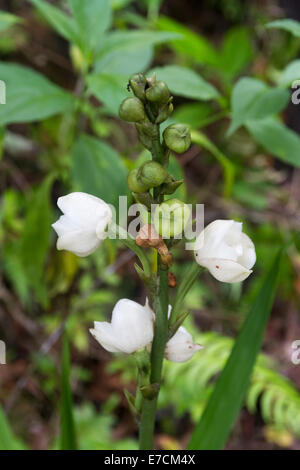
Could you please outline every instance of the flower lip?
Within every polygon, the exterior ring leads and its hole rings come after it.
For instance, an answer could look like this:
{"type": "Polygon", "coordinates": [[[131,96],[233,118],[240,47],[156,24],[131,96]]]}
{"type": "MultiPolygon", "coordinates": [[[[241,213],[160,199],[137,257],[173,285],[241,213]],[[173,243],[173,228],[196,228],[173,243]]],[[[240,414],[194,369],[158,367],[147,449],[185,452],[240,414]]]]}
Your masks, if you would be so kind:
{"type": "Polygon", "coordinates": [[[167,342],[165,351],[165,355],[167,359],[173,362],[184,362],[190,359],[195,353],[203,348],[203,346],[194,343],[191,334],[187,331],[185,327],[180,326],[177,331],[171,339],[167,342]]]}

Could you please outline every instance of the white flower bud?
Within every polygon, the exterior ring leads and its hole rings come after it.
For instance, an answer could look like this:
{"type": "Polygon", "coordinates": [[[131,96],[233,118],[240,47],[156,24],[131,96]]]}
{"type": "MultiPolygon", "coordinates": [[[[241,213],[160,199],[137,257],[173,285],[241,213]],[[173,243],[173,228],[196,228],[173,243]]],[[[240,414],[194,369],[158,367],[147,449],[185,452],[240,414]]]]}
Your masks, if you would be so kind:
{"type": "Polygon", "coordinates": [[[234,283],[243,281],[252,273],[251,269],[255,263],[256,259],[255,247],[250,238],[242,232],[242,223],[236,222],[232,220],[216,220],[208,225],[199,235],[195,243],[195,258],[198,264],[208,269],[211,274],[219,281],[229,283],[234,283]]]}
{"type": "Polygon", "coordinates": [[[105,230],[112,218],[112,213],[110,207],[102,200],[89,194],[80,192],[74,192],[59,198],[57,202],[58,206],[64,214],[59,220],[52,225],[58,236],[57,245],[57,250],[66,250],[72,252],[78,256],[83,257],[88,255],[94,252],[105,238],[106,234],[105,230]]]}
{"type": "Polygon", "coordinates": [[[194,343],[192,337],[185,328],[181,326],[170,340],[167,342],[165,350],[165,357],[169,360],[175,362],[184,362],[188,360],[198,351],[204,347],[194,343]]]}
{"type": "Polygon", "coordinates": [[[153,337],[153,313],[148,304],[148,299],[144,306],[128,299],[120,299],[113,309],[111,323],[105,322],[94,322],[94,328],[89,331],[101,345],[105,349],[110,352],[121,352],[130,354],[149,345],[152,341],[153,337]]]}

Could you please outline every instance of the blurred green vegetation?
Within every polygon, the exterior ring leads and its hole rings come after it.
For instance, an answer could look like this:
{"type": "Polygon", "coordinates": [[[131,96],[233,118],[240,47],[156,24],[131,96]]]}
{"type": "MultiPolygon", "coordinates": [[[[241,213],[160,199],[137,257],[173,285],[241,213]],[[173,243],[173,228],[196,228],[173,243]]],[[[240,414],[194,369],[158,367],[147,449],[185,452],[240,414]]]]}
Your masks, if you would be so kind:
{"type": "MultiPolygon", "coordinates": [[[[175,195],[186,202],[205,204],[205,223],[217,218],[233,218],[243,222],[256,247],[257,263],[253,274],[243,286],[216,283],[206,275],[194,285],[184,304],[194,315],[186,321],[205,349],[190,361],[180,365],[166,362],[158,419],[158,447],[182,446],[199,416],[228,357],[233,341],[258,290],[260,274],[266,270],[276,249],[284,243],[289,244],[279,272],[279,288],[265,343],[266,354],[260,356],[254,369],[246,401],[248,412],[261,416],[270,432],[265,434],[269,445],[284,445],[282,436],[288,433],[288,445],[293,446],[300,434],[300,384],[290,359],[290,343],[299,338],[300,246],[299,226],[300,140],[294,105],[289,104],[291,83],[300,78],[300,25],[286,19],[267,24],[274,19],[268,9],[251,2],[207,0],[189,7],[167,1],[93,0],[88,2],[33,0],[27,2],[5,2],[7,11],[0,11],[0,79],[6,83],[6,105],[0,105],[0,337],[7,344],[7,366],[1,366],[0,398],[8,419],[0,410],[0,448],[59,448],[59,421],[61,336],[66,327],[70,340],[72,362],[71,376],[78,447],[84,449],[136,449],[136,430],[123,395],[123,388],[134,389],[135,373],[131,359],[107,355],[92,341],[88,331],[94,321],[108,319],[115,301],[123,297],[144,301],[146,294],[133,268],[134,256],[118,241],[106,240],[96,253],[85,259],[55,249],[55,235],[51,227],[58,215],[56,198],[74,190],[86,191],[117,205],[119,195],[127,195],[126,174],[149,157],[138,142],[135,133],[117,118],[118,105],[128,94],[126,87],[129,75],[137,71],[156,72],[158,78],[166,81],[175,97],[175,112],[165,125],[180,120],[192,128],[193,147],[181,157],[171,156],[171,172],[178,178],[185,177],[185,183],[175,195]]],[[[178,247],[175,251],[174,275],[180,280],[191,262],[189,253],[178,247]]],[[[236,440],[236,429],[232,438],[232,446],[237,448],[244,444],[236,440]]],[[[252,424],[254,446],[257,432],[252,424]]]]}

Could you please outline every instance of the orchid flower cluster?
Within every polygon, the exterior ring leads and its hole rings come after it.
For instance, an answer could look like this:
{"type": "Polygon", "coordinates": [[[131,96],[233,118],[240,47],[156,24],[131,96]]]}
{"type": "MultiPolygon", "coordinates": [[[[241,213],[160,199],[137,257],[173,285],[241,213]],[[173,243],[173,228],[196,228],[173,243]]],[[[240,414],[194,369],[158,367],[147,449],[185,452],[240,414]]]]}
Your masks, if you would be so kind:
{"type": "MultiPolygon", "coordinates": [[[[149,291],[152,309],[147,298],[144,306],[132,300],[122,299],[117,302],[112,313],[111,322],[96,321],[91,333],[104,349],[112,353],[135,354],[138,366],[138,386],[136,396],[126,395],[130,406],[138,418],[140,425],[140,448],[152,448],[155,413],[161,378],[163,358],[176,362],[188,361],[202,346],[195,344],[191,335],[182,325],[188,313],[182,311],[184,297],[204,267],[218,282],[235,283],[245,280],[251,273],[256,260],[255,248],[251,240],[242,230],[242,224],[233,220],[214,220],[197,236],[194,246],[194,262],[190,272],[179,285],[174,304],[170,306],[168,289],[174,276],[169,272],[173,259],[171,251],[176,242],[173,238],[183,231],[190,214],[186,204],[176,198],[170,197],[184,181],[175,179],[168,171],[170,152],[184,153],[192,143],[189,128],[182,124],[170,124],[164,131],[161,140],[159,124],[168,119],[173,110],[173,99],[166,83],[156,79],[155,75],[149,78],[140,73],[132,76],[128,82],[134,96],[126,98],[121,104],[119,114],[123,120],[134,123],[141,143],[151,153],[152,158],[128,173],[127,183],[134,199],[149,213],[152,204],[156,206],[153,220],[148,217],[137,238],[128,245],[136,252],[142,264],[142,268],[136,265],[137,272],[149,291]],[[149,261],[143,250],[150,248],[157,251],[157,272],[147,266],[149,261]]],[[[112,210],[106,202],[90,194],[75,192],[59,198],[57,203],[63,214],[53,226],[58,235],[57,250],[67,250],[81,257],[87,256],[94,252],[108,235],[109,228],[112,223],[112,210]]]]}

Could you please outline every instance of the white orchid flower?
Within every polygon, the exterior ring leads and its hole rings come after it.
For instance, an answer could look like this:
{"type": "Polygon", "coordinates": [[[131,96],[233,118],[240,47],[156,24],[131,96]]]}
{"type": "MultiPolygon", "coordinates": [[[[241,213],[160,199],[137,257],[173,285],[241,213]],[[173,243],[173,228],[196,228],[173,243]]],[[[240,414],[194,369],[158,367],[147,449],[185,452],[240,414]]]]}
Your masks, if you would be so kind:
{"type": "Polygon", "coordinates": [[[153,339],[153,313],[146,300],[145,307],[138,303],[128,299],[120,299],[113,309],[111,323],[105,322],[94,322],[94,328],[89,331],[101,345],[105,349],[110,352],[121,352],[129,354],[139,350],[145,347],[151,343],[153,339]]]}
{"type": "Polygon", "coordinates": [[[108,204],[96,197],[86,193],[80,192],[73,192],[58,199],[57,204],[63,213],[59,220],[52,225],[58,236],[57,245],[57,250],[66,250],[72,252],[80,257],[87,256],[95,251],[106,236],[106,229],[112,218],[112,212],[108,204]]]}
{"type": "Polygon", "coordinates": [[[169,360],[173,362],[184,362],[188,360],[198,351],[204,347],[194,343],[191,334],[187,331],[185,327],[181,326],[170,340],[167,342],[165,352],[165,357],[169,360]]]}
{"type": "Polygon", "coordinates": [[[246,234],[242,232],[242,224],[233,220],[215,220],[206,227],[199,235],[195,243],[195,258],[198,264],[208,269],[211,274],[219,281],[229,283],[234,283],[243,281],[252,273],[251,269],[255,263],[256,259],[255,247],[252,241],[246,234]]]}
{"type": "MultiPolygon", "coordinates": [[[[185,327],[180,326],[176,332],[172,337],[166,344],[165,351],[165,357],[169,360],[173,362],[184,362],[190,359],[194,354],[196,352],[203,348],[203,346],[194,343],[191,334],[187,331],[185,327]]],[[[168,318],[170,318],[172,307],[170,304],[168,307],[168,318]]]]}

